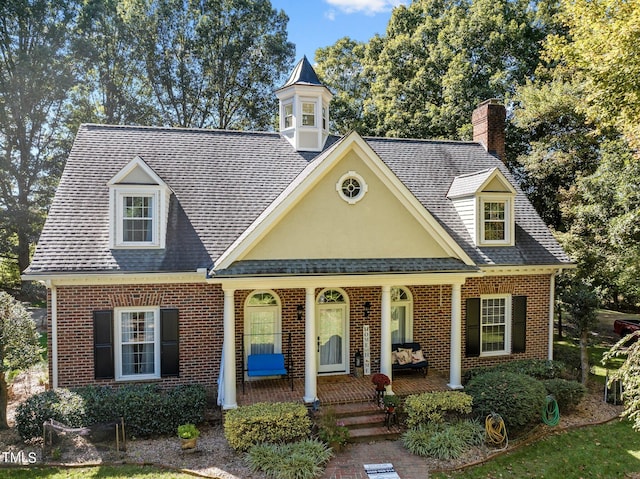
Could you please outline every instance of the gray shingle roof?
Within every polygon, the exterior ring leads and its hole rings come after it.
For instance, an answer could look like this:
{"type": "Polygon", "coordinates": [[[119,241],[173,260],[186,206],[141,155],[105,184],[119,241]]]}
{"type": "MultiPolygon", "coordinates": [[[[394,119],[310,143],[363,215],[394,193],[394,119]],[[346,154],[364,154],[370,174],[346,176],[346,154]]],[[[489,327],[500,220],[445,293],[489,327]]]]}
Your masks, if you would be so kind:
{"type": "MultiPolygon", "coordinates": [[[[193,129],[81,125],[39,241],[32,263],[26,272],[32,274],[47,274],[63,272],[117,272],[194,271],[198,268],[210,266],[296,178],[318,153],[298,153],[280,134],[193,129]],[[136,156],[140,156],[166,183],[173,191],[170,202],[166,250],[112,250],[109,246],[109,203],[107,182],[136,156]]],[[[374,151],[478,265],[549,265],[565,263],[569,260],[522,192],[516,186],[516,247],[476,248],[446,195],[455,177],[497,167],[515,187],[515,182],[504,165],[476,143],[376,138],[364,138],[374,151]]],[[[415,259],[385,265],[378,260],[308,262],[302,258],[292,261],[258,264],[243,262],[228,269],[227,274],[246,274],[280,269],[281,273],[305,274],[316,271],[337,272],[381,272],[393,268],[411,270],[417,265],[426,271],[451,269],[456,262],[448,260],[421,262],[415,259]]],[[[335,136],[327,142],[326,149],[337,140],[335,136]]]]}

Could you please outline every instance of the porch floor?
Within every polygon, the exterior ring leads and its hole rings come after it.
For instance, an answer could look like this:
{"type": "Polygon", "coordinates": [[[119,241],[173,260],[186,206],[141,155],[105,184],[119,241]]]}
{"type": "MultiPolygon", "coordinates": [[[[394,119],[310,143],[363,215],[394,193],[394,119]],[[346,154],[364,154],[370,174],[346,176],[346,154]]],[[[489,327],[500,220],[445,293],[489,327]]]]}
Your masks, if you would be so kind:
{"type": "MultiPolygon", "coordinates": [[[[362,402],[374,399],[374,387],[369,376],[358,378],[352,375],[338,375],[336,376],[318,376],[317,389],[318,398],[323,405],[362,402]]],[[[304,379],[294,379],[294,389],[291,391],[291,382],[287,379],[264,379],[253,381],[245,381],[245,390],[243,394],[242,383],[237,383],[237,405],[248,405],[260,402],[301,402],[304,395],[304,379]]],[[[392,388],[396,395],[404,396],[426,392],[445,391],[450,389],[447,385],[448,378],[443,376],[437,371],[430,370],[427,376],[423,377],[419,372],[402,373],[394,376],[392,388]]]]}

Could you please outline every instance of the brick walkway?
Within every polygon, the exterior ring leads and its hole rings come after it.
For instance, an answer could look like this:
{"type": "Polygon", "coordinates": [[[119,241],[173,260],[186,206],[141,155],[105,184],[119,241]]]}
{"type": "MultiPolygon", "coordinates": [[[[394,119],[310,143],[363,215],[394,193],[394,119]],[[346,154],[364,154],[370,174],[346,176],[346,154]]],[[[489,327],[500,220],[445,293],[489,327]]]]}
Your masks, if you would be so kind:
{"type": "Polygon", "coordinates": [[[395,470],[401,479],[428,479],[428,473],[425,461],[418,456],[410,454],[402,445],[401,441],[381,441],[372,443],[359,443],[347,445],[345,449],[332,459],[325,470],[322,479],[367,479],[367,475],[364,470],[363,464],[392,463],[395,470]]]}

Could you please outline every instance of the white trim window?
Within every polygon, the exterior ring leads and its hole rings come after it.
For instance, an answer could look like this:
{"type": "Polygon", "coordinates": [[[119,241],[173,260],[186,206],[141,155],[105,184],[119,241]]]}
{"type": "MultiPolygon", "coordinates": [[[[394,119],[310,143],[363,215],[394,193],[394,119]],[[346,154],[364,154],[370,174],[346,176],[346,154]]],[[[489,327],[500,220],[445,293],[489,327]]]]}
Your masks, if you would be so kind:
{"type": "Polygon", "coordinates": [[[280,300],[274,291],[254,291],[248,297],[245,304],[245,355],[254,354],[267,354],[280,353],[282,348],[281,317],[281,311],[280,300]]]}
{"type": "Polygon", "coordinates": [[[283,104],[283,129],[287,129],[293,127],[293,102],[290,102],[283,104]]]}
{"type": "Polygon", "coordinates": [[[115,359],[116,373],[116,380],[138,380],[155,379],[160,377],[160,313],[159,308],[139,307],[137,308],[119,308],[115,310],[115,327],[116,349],[115,359]]]}
{"type": "Polygon", "coordinates": [[[399,343],[412,342],[413,338],[413,304],[411,292],[407,288],[399,287],[391,287],[391,325],[392,343],[399,343]]]}
{"type": "Polygon", "coordinates": [[[368,186],[363,177],[354,171],[349,171],[340,178],[336,184],[336,190],[341,198],[348,203],[352,205],[355,204],[364,197],[368,190],[368,186]]]}
{"type": "Polygon", "coordinates": [[[480,356],[486,356],[501,355],[510,354],[511,336],[511,295],[487,295],[481,297],[480,332],[480,356]]]}
{"type": "Polygon", "coordinates": [[[302,126],[315,127],[316,125],[316,106],[315,102],[302,102],[301,108],[302,110],[302,126]]]}
{"type": "Polygon", "coordinates": [[[512,243],[513,226],[511,209],[512,201],[500,198],[492,198],[482,197],[480,212],[481,216],[480,223],[480,234],[481,244],[488,245],[507,245],[512,243]]]}
{"type": "Polygon", "coordinates": [[[164,247],[161,228],[161,194],[158,187],[145,188],[141,187],[134,188],[118,187],[114,189],[115,202],[114,209],[115,216],[114,221],[114,247],[127,248],[151,248],[164,247]]]}

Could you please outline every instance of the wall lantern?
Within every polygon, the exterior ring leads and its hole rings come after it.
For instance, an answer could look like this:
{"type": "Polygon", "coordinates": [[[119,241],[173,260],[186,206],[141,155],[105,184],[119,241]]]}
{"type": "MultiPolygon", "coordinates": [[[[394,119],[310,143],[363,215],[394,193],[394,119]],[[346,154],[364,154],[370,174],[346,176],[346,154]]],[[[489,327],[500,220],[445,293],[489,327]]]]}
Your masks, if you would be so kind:
{"type": "Polygon", "coordinates": [[[368,319],[369,315],[371,307],[371,303],[368,301],[364,303],[364,317],[368,319]]]}
{"type": "Polygon", "coordinates": [[[362,355],[360,351],[357,351],[354,356],[354,363],[356,368],[358,368],[362,367],[362,355]]]}
{"type": "Polygon", "coordinates": [[[301,322],[304,316],[304,307],[302,304],[298,304],[296,309],[297,315],[297,320],[301,322]]]}

